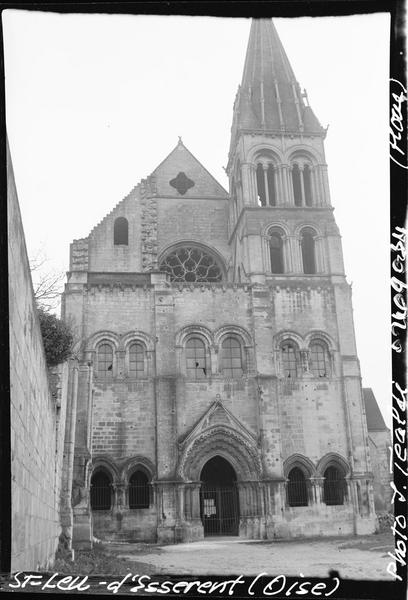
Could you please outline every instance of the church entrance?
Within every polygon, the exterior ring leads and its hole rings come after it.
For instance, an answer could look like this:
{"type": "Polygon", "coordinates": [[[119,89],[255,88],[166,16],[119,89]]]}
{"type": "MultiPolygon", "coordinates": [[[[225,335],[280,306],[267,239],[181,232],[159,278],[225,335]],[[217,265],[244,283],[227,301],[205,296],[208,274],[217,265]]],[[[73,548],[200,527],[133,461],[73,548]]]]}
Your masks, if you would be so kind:
{"type": "Polygon", "coordinates": [[[201,518],[203,523],[205,536],[229,535],[234,536],[238,535],[239,517],[239,508],[238,491],[236,485],[236,474],[229,462],[220,456],[215,456],[206,463],[202,469],[200,478],[202,482],[200,493],[200,504],[201,518]]]}

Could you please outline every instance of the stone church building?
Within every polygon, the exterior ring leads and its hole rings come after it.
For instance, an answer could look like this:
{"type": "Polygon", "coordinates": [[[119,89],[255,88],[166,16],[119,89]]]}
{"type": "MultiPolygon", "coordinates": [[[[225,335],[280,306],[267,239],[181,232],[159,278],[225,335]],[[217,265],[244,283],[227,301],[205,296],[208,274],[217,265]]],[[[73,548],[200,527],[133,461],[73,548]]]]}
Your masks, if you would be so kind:
{"type": "Polygon", "coordinates": [[[344,271],[341,239],[331,204],[324,148],[325,132],[300,88],[271,19],[252,21],[242,80],[234,103],[228,164],[229,192],[223,188],[180,140],[168,156],[97,224],[87,237],[71,244],[69,273],[63,297],[62,317],[73,325],[78,339],[79,366],[69,386],[76,415],[73,466],[73,542],[78,545],[97,539],[171,542],[190,541],[216,534],[261,539],[374,532],[376,522],[368,435],[352,314],[351,290],[344,271]]]}

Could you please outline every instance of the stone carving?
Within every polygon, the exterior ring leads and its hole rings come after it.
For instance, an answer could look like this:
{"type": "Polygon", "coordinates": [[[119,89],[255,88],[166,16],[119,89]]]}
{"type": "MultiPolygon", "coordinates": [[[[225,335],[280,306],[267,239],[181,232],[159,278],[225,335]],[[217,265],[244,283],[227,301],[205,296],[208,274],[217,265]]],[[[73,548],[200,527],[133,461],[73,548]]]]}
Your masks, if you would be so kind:
{"type": "Polygon", "coordinates": [[[142,208],[141,225],[142,253],[142,267],[143,271],[149,271],[158,269],[157,260],[157,249],[158,245],[157,238],[157,202],[154,196],[156,192],[156,184],[153,177],[141,181],[140,185],[141,201],[142,208]]]}
{"type": "Polygon", "coordinates": [[[174,188],[182,195],[183,195],[191,188],[195,185],[194,181],[188,178],[184,172],[179,172],[177,176],[168,183],[174,188]]]}
{"type": "Polygon", "coordinates": [[[84,239],[75,240],[72,245],[71,250],[71,266],[72,270],[79,270],[84,271],[88,270],[88,238],[84,239]]]}
{"type": "MultiPolygon", "coordinates": [[[[187,475],[187,471],[196,470],[197,464],[201,456],[208,455],[209,446],[212,450],[222,450],[231,457],[238,466],[242,476],[246,478],[257,477],[261,477],[262,467],[258,451],[256,446],[256,442],[251,442],[237,431],[228,426],[222,425],[216,425],[209,427],[204,431],[186,447],[180,459],[178,470],[178,475],[184,479],[187,475]]],[[[200,476],[197,472],[196,476],[200,476]]]]}
{"type": "Polygon", "coordinates": [[[170,276],[171,281],[176,282],[187,282],[191,283],[198,282],[218,282],[222,281],[222,271],[215,258],[208,253],[197,247],[183,246],[175,250],[165,257],[160,266],[160,270],[167,272],[170,276]]]}

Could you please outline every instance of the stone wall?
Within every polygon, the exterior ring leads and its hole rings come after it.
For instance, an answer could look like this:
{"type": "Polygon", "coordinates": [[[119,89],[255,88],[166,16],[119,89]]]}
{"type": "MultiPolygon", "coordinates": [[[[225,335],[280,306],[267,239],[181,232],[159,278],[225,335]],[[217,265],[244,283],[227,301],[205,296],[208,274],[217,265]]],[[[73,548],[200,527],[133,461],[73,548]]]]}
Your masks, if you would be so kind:
{"type": "Polygon", "coordinates": [[[373,485],[375,508],[378,513],[385,512],[390,512],[392,509],[391,501],[392,495],[392,489],[390,483],[392,476],[389,469],[389,465],[391,438],[389,430],[383,431],[369,431],[369,444],[372,468],[374,478],[373,485]]]}
{"type": "Polygon", "coordinates": [[[12,544],[11,571],[47,569],[53,562],[61,529],[59,517],[60,483],[63,455],[63,442],[65,426],[65,402],[61,402],[61,393],[56,389],[62,385],[56,384],[54,397],[51,393],[40,328],[33,295],[33,291],[24,235],[10,156],[8,154],[8,218],[10,337],[11,429],[12,518],[12,544]]]}
{"type": "MultiPolygon", "coordinates": [[[[302,285],[262,286],[242,284],[170,284],[162,274],[151,273],[149,283],[142,285],[135,283],[113,284],[108,273],[104,284],[102,273],[98,283],[91,283],[91,274],[82,291],[84,310],[84,360],[97,365],[97,345],[107,339],[113,348],[112,375],[104,382],[94,370],[91,397],[88,378],[79,387],[77,447],[89,448],[82,454],[91,466],[82,485],[88,486],[93,464],[105,467],[111,475],[116,496],[110,511],[93,511],[93,528],[95,537],[115,539],[156,539],[155,522],[158,538],[173,542],[181,509],[176,506],[184,492],[177,488],[185,441],[218,399],[234,420],[228,426],[248,437],[250,446],[262,462],[262,476],[271,481],[271,491],[286,477],[285,462],[298,454],[310,463],[310,478],[323,478],[323,462],[329,454],[340,456],[347,464],[354,455],[356,470],[368,475],[370,466],[366,450],[360,387],[345,389],[343,381],[344,360],[355,363],[355,356],[342,356],[339,346],[333,288],[328,278],[302,285]],[[281,375],[279,344],[285,333],[294,335],[301,350],[307,347],[311,334],[317,332],[328,341],[332,363],[326,378],[318,379],[307,371],[291,382],[281,375]],[[156,500],[149,510],[133,511],[117,499],[118,489],[127,490],[129,465],[145,464],[157,491],[156,500]],[[244,335],[245,374],[239,379],[228,379],[221,373],[220,354],[222,335],[229,331],[244,335]],[[200,335],[207,348],[206,377],[199,380],[190,379],[186,370],[185,335],[200,335]],[[147,340],[145,374],[137,381],[129,377],[127,350],[132,335],[147,340]],[[350,425],[350,413],[355,414],[356,425],[350,425]],[[353,455],[349,436],[353,436],[353,455]],[[92,416],[86,412],[92,404],[92,416]]],[[[340,506],[327,506],[318,499],[307,507],[285,508],[285,491],[279,488],[275,521],[268,529],[267,536],[329,535],[373,530],[372,502],[358,482],[351,482],[347,502],[340,506]],[[362,498],[360,514],[356,516],[358,492],[362,498]]],[[[68,283],[65,296],[66,315],[76,315],[77,284],[68,283]]],[[[233,465],[237,455],[225,438],[225,453],[233,465]]],[[[246,479],[237,461],[237,476],[240,484],[246,479]]],[[[221,427],[226,423],[218,411],[214,422],[221,427]]],[[[78,478],[83,477],[85,463],[78,463],[78,478]]],[[[241,535],[250,537],[253,533],[242,524],[241,535]]],[[[193,523],[185,539],[196,536],[193,523]]]]}

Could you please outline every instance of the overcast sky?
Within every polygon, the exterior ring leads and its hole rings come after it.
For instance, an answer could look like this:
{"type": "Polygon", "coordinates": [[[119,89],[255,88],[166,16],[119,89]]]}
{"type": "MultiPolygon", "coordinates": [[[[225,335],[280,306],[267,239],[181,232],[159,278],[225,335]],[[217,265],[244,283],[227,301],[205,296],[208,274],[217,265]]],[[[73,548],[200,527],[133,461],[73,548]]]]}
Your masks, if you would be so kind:
{"type": "MultiPolygon", "coordinates": [[[[42,244],[51,267],[68,271],[69,242],[85,236],[144,177],[151,173],[182,137],[184,143],[225,188],[229,187],[223,168],[227,162],[233,102],[241,78],[251,21],[233,18],[54,14],[6,9],[2,14],[4,29],[7,127],[28,251],[32,256],[42,244]]],[[[341,233],[348,281],[353,283],[354,318],[364,386],[372,387],[386,419],[390,425],[391,399],[389,272],[388,64],[389,54],[389,14],[342,17],[278,19],[274,21],[300,85],[307,89],[309,102],[323,126],[330,125],[325,143],[332,202],[341,233]]]]}

